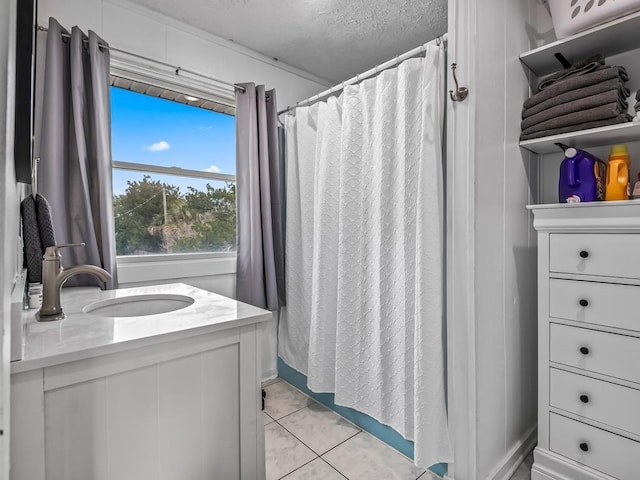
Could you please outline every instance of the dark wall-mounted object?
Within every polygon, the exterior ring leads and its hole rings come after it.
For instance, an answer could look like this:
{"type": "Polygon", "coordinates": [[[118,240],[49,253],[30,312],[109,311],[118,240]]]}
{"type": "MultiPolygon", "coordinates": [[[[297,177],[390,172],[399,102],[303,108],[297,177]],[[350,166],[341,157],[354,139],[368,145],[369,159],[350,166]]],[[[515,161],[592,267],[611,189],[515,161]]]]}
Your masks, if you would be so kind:
{"type": "Polygon", "coordinates": [[[15,116],[14,155],[17,182],[31,183],[31,166],[33,154],[33,129],[34,107],[35,55],[37,0],[18,0],[17,5],[16,48],[15,116]]]}

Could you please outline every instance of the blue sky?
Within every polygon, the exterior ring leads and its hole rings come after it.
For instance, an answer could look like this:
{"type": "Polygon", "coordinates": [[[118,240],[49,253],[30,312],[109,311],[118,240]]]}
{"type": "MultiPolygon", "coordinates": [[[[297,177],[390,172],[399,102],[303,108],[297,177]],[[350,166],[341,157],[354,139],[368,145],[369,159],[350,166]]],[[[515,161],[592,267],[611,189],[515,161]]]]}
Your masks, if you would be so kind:
{"type": "MultiPolygon", "coordinates": [[[[113,160],[198,170],[206,170],[235,175],[235,117],[129,91],[111,86],[112,142],[112,156],[113,160]]],[[[188,185],[202,189],[208,181],[174,176],[168,177],[155,174],[152,178],[178,186],[183,193],[188,185]]],[[[113,177],[114,194],[124,194],[127,180],[141,180],[143,173],[114,170],[113,177]]]]}

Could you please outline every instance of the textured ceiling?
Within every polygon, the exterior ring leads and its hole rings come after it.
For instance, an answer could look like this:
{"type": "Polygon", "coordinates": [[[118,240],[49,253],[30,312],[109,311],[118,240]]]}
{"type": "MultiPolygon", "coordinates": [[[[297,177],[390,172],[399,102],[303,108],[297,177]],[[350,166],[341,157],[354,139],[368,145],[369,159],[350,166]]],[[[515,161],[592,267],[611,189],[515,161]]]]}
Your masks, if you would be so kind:
{"type": "Polygon", "coordinates": [[[336,83],[347,79],[424,43],[447,31],[447,0],[189,0],[132,0],[134,2],[223,38],[229,39],[248,48],[336,83]]]}

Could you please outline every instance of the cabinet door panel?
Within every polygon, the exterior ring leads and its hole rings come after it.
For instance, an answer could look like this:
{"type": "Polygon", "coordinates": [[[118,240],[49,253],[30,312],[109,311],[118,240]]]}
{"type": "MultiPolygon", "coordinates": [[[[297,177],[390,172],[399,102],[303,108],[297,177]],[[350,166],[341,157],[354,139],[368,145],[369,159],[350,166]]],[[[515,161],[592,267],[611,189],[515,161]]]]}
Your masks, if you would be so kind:
{"type": "Polygon", "coordinates": [[[202,414],[202,441],[200,446],[203,463],[204,478],[208,479],[217,478],[223,479],[240,478],[240,392],[239,349],[237,344],[232,346],[205,353],[201,356],[202,366],[202,396],[204,403],[202,414]]]}
{"type": "Polygon", "coordinates": [[[158,384],[160,480],[199,480],[240,478],[240,466],[239,379],[239,347],[235,344],[202,354],[164,362],[158,366],[158,384]]]}
{"type": "Polygon", "coordinates": [[[106,380],[103,378],[45,392],[45,468],[47,480],[107,480],[107,447],[106,400],[106,380]]]}
{"type": "Polygon", "coordinates": [[[157,374],[155,365],[107,377],[107,405],[109,468],[109,480],[121,480],[158,479],[158,444],[157,374]]]}

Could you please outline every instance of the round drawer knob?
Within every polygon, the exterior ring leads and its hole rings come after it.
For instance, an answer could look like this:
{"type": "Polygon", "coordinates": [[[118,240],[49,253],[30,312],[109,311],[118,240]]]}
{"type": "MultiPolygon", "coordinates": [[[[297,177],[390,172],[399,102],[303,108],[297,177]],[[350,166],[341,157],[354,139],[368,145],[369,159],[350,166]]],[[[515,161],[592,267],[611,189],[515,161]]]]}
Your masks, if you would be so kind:
{"type": "Polygon", "coordinates": [[[582,396],[581,394],[579,398],[581,402],[585,404],[589,403],[589,399],[588,395],[583,394],[582,396]]]}
{"type": "Polygon", "coordinates": [[[589,252],[585,250],[583,250],[579,252],[579,256],[584,259],[588,258],[589,256],[589,252]]]}
{"type": "Polygon", "coordinates": [[[584,452],[588,452],[589,451],[589,447],[588,443],[584,442],[583,442],[579,444],[580,449],[584,452]]]}
{"type": "Polygon", "coordinates": [[[579,302],[580,306],[585,307],[587,307],[589,305],[589,301],[585,299],[580,299],[579,302]]]}
{"type": "Polygon", "coordinates": [[[588,347],[582,346],[579,350],[581,354],[586,355],[588,355],[590,351],[588,347]]]}

